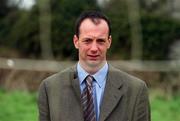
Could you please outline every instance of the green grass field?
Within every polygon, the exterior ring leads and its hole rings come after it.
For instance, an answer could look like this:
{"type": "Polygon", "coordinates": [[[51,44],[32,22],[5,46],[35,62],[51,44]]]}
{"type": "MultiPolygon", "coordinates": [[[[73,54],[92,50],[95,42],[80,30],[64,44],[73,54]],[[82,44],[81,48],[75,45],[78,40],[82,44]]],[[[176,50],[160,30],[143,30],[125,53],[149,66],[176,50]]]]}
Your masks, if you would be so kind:
{"type": "Polygon", "coordinates": [[[0,121],[37,121],[38,119],[38,114],[37,110],[36,97],[37,97],[35,93],[30,93],[22,91],[18,91],[10,92],[2,91],[1,89],[0,94],[0,121]]]}
{"type": "Polygon", "coordinates": [[[152,121],[180,121],[180,97],[174,97],[171,99],[166,99],[165,97],[161,96],[157,96],[151,100],[151,117],[152,121]]]}
{"type": "MultiPolygon", "coordinates": [[[[37,121],[38,119],[38,114],[36,101],[37,95],[37,93],[30,93],[22,91],[17,91],[9,92],[0,90],[0,121],[37,121]]],[[[180,97],[175,97],[171,99],[168,100],[161,96],[156,95],[151,98],[151,113],[152,121],[180,121],[180,97]]],[[[150,94],[153,95],[155,94],[150,94]]]]}

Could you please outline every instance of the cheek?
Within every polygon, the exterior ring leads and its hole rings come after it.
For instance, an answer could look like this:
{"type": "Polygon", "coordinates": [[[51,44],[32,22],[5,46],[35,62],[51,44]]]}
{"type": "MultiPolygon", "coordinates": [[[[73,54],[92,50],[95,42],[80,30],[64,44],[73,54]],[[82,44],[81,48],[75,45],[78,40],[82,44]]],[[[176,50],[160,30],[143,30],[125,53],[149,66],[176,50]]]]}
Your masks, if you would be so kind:
{"type": "Polygon", "coordinates": [[[100,47],[99,49],[102,53],[106,53],[108,48],[104,46],[100,47]]]}
{"type": "Polygon", "coordinates": [[[87,46],[79,46],[79,51],[82,53],[86,53],[88,51],[89,47],[87,46]]]}

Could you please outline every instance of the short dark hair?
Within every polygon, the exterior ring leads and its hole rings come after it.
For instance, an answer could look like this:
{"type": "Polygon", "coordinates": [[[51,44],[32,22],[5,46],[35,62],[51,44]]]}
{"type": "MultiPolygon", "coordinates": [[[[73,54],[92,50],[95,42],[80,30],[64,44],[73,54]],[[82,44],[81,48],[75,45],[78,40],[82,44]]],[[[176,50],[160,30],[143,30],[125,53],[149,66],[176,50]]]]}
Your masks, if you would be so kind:
{"type": "Polygon", "coordinates": [[[111,27],[109,19],[101,12],[99,11],[86,11],[84,12],[80,15],[76,21],[75,26],[75,33],[77,37],[79,37],[80,31],[79,29],[81,24],[83,21],[84,20],[88,18],[92,20],[93,23],[98,24],[98,19],[102,19],[106,21],[109,29],[109,37],[111,34],[111,27]]]}

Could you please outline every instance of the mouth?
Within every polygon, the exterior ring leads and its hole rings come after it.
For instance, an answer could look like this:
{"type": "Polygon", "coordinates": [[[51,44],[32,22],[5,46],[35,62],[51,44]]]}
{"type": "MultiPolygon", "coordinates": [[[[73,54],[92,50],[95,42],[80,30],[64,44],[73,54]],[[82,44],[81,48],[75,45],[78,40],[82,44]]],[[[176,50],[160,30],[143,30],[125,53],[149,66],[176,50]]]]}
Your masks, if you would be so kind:
{"type": "Polygon", "coordinates": [[[100,55],[88,55],[89,60],[97,60],[99,56],[100,55]]]}

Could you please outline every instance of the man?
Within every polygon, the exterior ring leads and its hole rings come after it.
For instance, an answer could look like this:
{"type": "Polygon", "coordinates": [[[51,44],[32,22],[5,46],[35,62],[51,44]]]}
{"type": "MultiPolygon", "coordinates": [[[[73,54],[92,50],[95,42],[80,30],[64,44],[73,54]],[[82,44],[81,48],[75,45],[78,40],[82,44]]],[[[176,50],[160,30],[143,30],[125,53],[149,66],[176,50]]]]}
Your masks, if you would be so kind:
{"type": "Polygon", "coordinates": [[[106,53],[110,46],[112,41],[110,23],[108,19],[102,13],[95,11],[91,11],[85,12],[78,18],[75,28],[75,34],[73,38],[74,46],[78,49],[79,53],[79,60],[76,65],[54,75],[44,80],[41,84],[39,90],[39,96],[38,100],[39,108],[39,115],[40,121],[150,121],[150,110],[149,105],[148,94],[146,84],[142,81],[115,68],[108,64],[106,58],[106,53]]]}

